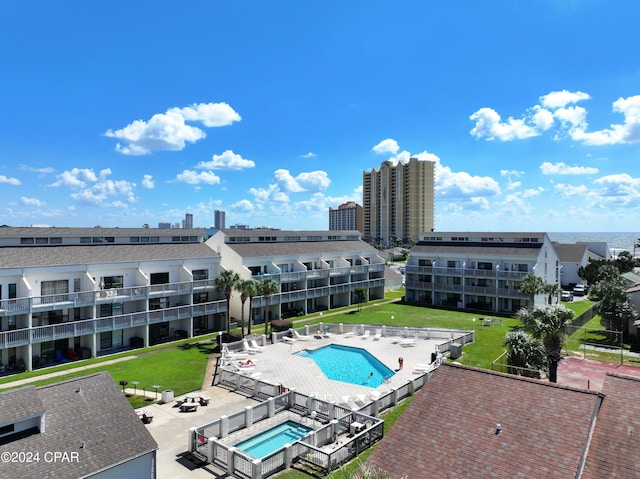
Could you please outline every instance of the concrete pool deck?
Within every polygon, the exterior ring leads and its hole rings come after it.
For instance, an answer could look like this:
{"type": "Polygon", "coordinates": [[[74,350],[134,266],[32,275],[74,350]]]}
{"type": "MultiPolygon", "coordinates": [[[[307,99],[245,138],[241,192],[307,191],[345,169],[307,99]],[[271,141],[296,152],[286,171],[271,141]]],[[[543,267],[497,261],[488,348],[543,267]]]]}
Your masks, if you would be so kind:
{"type": "MultiPolygon", "coordinates": [[[[409,380],[417,376],[413,371],[414,364],[429,363],[437,344],[446,340],[417,340],[415,346],[403,347],[398,342],[398,338],[384,338],[374,341],[373,334],[366,340],[360,339],[357,335],[351,336],[333,334],[330,338],[314,339],[313,335],[308,341],[297,341],[291,344],[282,342],[267,346],[263,352],[249,355],[256,363],[254,372],[261,373],[261,380],[266,380],[306,394],[315,393],[319,399],[332,398],[339,404],[342,397],[371,392],[373,388],[340,382],[327,379],[312,359],[294,355],[302,349],[315,349],[332,343],[362,348],[367,350],[392,370],[398,369],[398,357],[404,357],[404,367],[393,376],[390,381],[374,388],[382,392],[404,385],[409,380]]],[[[215,466],[194,464],[187,453],[187,430],[214,421],[224,415],[230,415],[256,403],[256,401],[218,386],[210,386],[215,362],[212,356],[201,392],[212,398],[208,406],[199,406],[196,412],[182,413],[174,402],[167,404],[155,404],[144,407],[154,412],[153,422],[146,426],[159,445],[157,456],[157,478],[194,479],[224,477],[224,471],[217,470],[215,466]]]]}

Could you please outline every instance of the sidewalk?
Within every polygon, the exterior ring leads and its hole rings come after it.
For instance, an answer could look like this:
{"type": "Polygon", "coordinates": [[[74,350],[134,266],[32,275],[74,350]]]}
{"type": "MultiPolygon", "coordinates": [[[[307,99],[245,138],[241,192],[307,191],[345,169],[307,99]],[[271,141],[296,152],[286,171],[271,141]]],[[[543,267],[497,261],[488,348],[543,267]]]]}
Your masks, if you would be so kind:
{"type": "Polygon", "coordinates": [[[58,371],[27,378],[6,383],[0,385],[0,390],[22,386],[45,379],[61,376],[80,371],[88,370],[106,365],[128,360],[137,358],[138,355],[125,356],[127,357],[118,358],[84,366],[79,366],[75,368],[58,371]]]}

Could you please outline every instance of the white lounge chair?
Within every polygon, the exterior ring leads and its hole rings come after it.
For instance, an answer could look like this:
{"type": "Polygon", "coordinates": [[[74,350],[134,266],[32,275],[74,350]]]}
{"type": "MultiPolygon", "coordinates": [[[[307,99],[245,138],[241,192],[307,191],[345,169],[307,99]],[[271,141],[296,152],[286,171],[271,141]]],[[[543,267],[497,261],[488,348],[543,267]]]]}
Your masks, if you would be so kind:
{"type": "Polygon", "coordinates": [[[293,330],[294,338],[298,340],[305,341],[309,340],[311,337],[312,336],[304,335],[300,335],[297,331],[293,330]]]}
{"type": "Polygon", "coordinates": [[[365,394],[356,394],[354,398],[354,401],[356,405],[360,408],[361,408],[368,404],[367,398],[365,394]]]}
{"type": "Polygon", "coordinates": [[[246,352],[242,352],[230,351],[227,346],[223,344],[222,349],[222,356],[227,359],[235,360],[239,360],[248,358],[248,354],[246,352]]]}
{"type": "Polygon", "coordinates": [[[355,326],[353,326],[351,330],[351,331],[345,333],[344,336],[347,337],[351,337],[355,335],[357,331],[357,327],[355,326]]]}
{"type": "Polygon", "coordinates": [[[263,351],[260,349],[254,348],[250,346],[246,340],[243,340],[242,343],[243,347],[243,351],[247,352],[251,354],[255,354],[263,351]]]}
{"type": "Polygon", "coordinates": [[[267,348],[264,346],[260,346],[255,339],[251,339],[250,342],[251,347],[259,352],[261,352],[265,350],[267,348]]]}
{"type": "Polygon", "coordinates": [[[363,335],[360,336],[360,339],[366,340],[370,336],[370,332],[369,330],[365,330],[363,335]]]}
{"type": "Polygon", "coordinates": [[[296,339],[289,336],[284,336],[281,338],[283,342],[289,343],[293,343],[297,341],[296,339]]]}
{"type": "Polygon", "coordinates": [[[399,343],[401,346],[406,347],[411,347],[416,345],[416,339],[415,337],[413,338],[408,338],[402,339],[399,343]]]}
{"type": "Polygon", "coordinates": [[[242,372],[247,371],[251,371],[255,370],[255,362],[251,359],[249,359],[245,362],[241,361],[236,361],[232,362],[232,364],[237,370],[242,372]]]}
{"type": "Polygon", "coordinates": [[[373,336],[373,340],[375,341],[379,340],[382,336],[382,329],[376,329],[375,335],[373,336]]]}
{"type": "Polygon", "coordinates": [[[429,364],[423,363],[419,363],[414,366],[414,373],[417,373],[428,372],[434,369],[435,369],[436,363],[429,364]]]}

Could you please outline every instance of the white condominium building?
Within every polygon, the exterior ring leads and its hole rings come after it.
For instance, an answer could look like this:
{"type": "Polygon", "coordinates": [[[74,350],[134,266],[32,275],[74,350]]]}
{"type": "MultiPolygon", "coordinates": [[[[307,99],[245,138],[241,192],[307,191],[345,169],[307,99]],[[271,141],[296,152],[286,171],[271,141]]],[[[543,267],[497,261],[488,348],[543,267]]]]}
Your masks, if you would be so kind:
{"type": "Polygon", "coordinates": [[[406,302],[499,313],[514,313],[522,307],[542,305],[547,301],[546,295],[527,296],[519,292],[521,282],[529,275],[540,276],[546,284],[560,285],[562,263],[546,233],[480,232],[429,232],[421,234],[421,239],[412,250],[406,266],[406,302]]]}

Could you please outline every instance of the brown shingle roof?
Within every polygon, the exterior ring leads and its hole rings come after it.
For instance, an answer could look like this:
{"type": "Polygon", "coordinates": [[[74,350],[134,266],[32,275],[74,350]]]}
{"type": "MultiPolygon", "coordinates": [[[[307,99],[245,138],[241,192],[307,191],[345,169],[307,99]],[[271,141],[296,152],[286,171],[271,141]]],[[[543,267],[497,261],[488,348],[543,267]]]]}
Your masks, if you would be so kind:
{"type": "Polygon", "coordinates": [[[589,450],[587,460],[582,478],[587,479],[615,478],[620,479],[634,479],[640,477],[640,460],[638,460],[638,438],[640,434],[640,379],[612,374],[606,376],[603,388],[605,396],[598,418],[597,424],[589,450]]]}
{"type": "Polygon", "coordinates": [[[420,479],[430,477],[463,478],[536,478],[575,478],[579,467],[592,426],[593,413],[602,398],[596,393],[553,385],[514,376],[452,364],[443,364],[432,376],[390,431],[369,457],[367,464],[386,470],[392,478],[420,479]],[[502,433],[495,435],[497,422],[502,425],[502,433]]]}

